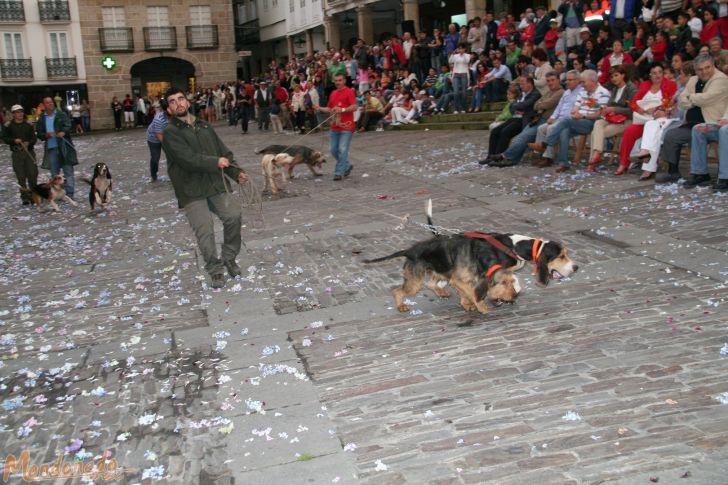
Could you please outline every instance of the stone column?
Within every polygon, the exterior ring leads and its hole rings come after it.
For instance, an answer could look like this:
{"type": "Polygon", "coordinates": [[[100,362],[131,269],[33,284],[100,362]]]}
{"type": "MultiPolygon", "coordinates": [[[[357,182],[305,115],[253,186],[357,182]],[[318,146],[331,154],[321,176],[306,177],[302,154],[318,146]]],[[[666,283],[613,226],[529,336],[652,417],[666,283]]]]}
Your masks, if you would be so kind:
{"type": "Polygon", "coordinates": [[[294,40],[293,36],[288,36],[286,37],[287,45],[288,58],[290,62],[290,60],[294,59],[295,55],[294,48],[294,40]]]}
{"type": "Polygon", "coordinates": [[[417,32],[419,32],[419,5],[418,0],[403,0],[403,12],[405,21],[410,20],[414,22],[415,31],[413,34],[413,38],[416,38],[417,32]]]}
{"type": "Polygon", "coordinates": [[[308,29],[305,31],[306,49],[307,55],[309,56],[313,55],[314,51],[313,40],[313,36],[312,29],[308,29]]]}
{"type": "Polygon", "coordinates": [[[465,0],[465,7],[467,19],[470,20],[477,16],[477,17],[484,18],[486,10],[486,0],[465,0]]]}
{"type": "Polygon", "coordinates": [[[325,36],[327,48],[333,48],[337,50],[340,49],[341,45],[339,23],[338,19],[334,16],[328,16],[324,18],[325,36]]]}
{"type": "Polygon", "coordinates": [[[362,5],[356,8],[357,15],[358,31],[358,36],[364,40],[365,44],[369,45],[374,42],[374,33],[371,9],[366,5],[362,5]]]}

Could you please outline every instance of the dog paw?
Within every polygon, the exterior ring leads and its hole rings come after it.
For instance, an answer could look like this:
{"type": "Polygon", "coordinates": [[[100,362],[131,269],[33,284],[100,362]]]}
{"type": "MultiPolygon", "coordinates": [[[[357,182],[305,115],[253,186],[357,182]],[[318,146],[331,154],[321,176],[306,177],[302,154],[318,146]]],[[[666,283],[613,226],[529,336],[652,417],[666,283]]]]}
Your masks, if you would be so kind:
{"type": "Polygon", "coordinates": [[[470,301],[465,300],[461,300],[460,305],[467,311],[477,311],[477,308],[475,304],[474,304],[470,301]]]}
{"type": "Polygon", "coordinates": [[[451,295],[450,291],[446,290],[441,290],[436,293],[438,297],[439,297],[442,299],[449,299],[451,295]]]}
{"type": "Polygon", "coordinates": [[[397,306],[399,312],[404,313],[409,312],[411,307],[405,304],[401,304],[397,306]]]}
{"type": "Polygon", "coordinates": [[[480,301],[481,302],[477,302],[475,306],[476,306],[477,310],[478,311],[482,314],[487,314],[488,312],[488,308],[486,304],[484,302],[480,301]]]}

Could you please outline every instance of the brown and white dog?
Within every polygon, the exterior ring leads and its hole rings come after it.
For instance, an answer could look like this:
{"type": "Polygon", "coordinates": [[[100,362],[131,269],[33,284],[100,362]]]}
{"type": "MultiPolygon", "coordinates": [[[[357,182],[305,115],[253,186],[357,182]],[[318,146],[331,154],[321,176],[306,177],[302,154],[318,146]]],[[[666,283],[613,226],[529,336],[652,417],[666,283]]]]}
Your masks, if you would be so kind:
{"type": "Polygon", "coordinates": [[[279,153],[277,154],[267,154],[263,156],[261,162],[263,175],[265,180],[263,190],[264,191],[270,187],[271,194],[276,194],[281,190],[286,191],[288,179],[287,173],[291,163],[293,162],[293,157],[285,153],[279,153]]]}
{"type": "Polygon", "coordinates": [[[256,151],[257,154],[273,154],[286,153],[292,156],[293,160],[288,169],[288,178],[294,179],[293,170],[295,166],[302,163],[305,164],[314,177],[322,176],[322,174],[316,171],[316,168],[322,169],[322,164],[326,162],[324,155],[319,151],[315,151],[308,147],[301,145],[293,145],[288,147],[281,145],[270,145],[262,149],[256,151]]]}
{"type": "Polygon", "coordinates": [[[47,183],[45,183],[33,186],[29,188],[21,187],[22,192],[30,193],[32,202],[38,206],[39,210],[43,211],[46,205],[50,205],[55,212],[61,211],[56,202],[60,200],[64,200],[74,206],[78,205],[74,200],[67,196],[65,189],[63,187],[65,181],[63,175],[59,175],[53,176],[47,183]]]}
{"type": "Polygon", "coordinates": [[[89,200],[92,211],[95,210],[97,205],[101,207],[101,209],[105,209],[107,204],[111,202],[112,188],[112,177],[107,165],[102,162],[100,162],[95,165],[93,175],[91,179],[84,179],[82,180],[90,185],[89,200]]]}

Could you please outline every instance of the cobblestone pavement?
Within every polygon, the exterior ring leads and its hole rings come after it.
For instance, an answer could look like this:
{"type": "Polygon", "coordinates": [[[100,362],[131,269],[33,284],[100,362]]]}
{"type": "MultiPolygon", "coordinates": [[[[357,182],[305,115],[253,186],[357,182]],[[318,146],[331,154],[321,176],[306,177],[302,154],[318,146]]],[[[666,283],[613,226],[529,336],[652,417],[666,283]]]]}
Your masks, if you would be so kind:
{"type": "MultiPolygon", "coordinates": [[[[114,460],[125,473],[117,483],[365,483],[369,484],[532,483],[653,483],[728,484],[728,335],[726,285],[728,278],[728,196],[701,189],[691,191],[580,171],[560,175],[526,166],[502,170],[478,166],[488,143],[482,132],[405,132],[356,134],[352,146],[353,176],[341,182],[331,182],[332,159],[319,179],[300,168],[286,195],[264,196],[263,207],[245,207],[244,249],[238,260],[245,274],[221,291],[209,290],[188,224],[177,209],[169,180],[148,184],[146,141],[141,130],[78,138],[80,173],[102,159],[114,173],[114,201],[109,212],[91,215],[86,207],[63,206],[58,215],[20,207],[9,166],[0,176],[0,223],[4,226],[0,266],[0,447],[7,454],[29,451],[31,463],[114,460]],[[538,288],[528,268],[519,273],[526,289],[515,305],[493,309],[487,316],[463,311],[454,298],[442,301],[423,291],[408,314],[397,314],[388,290],[401,282],[400,261],[363,266],[361,259],[390,253],[429,236],[421,227],[425,201],[433,199],[436,223],[448,228],[513,232],[563,241],[581,268],[572,278],[538,288]]],[[[221,123],[216,129],[261,187],[259,161],[253,150],[271,142],[292,143],[297,137],[255,132],[245,136],[221,123]]],[[[306,138],[308,146],[326,151],[326,134],[306,138]]],[[[56,482],[89,483],[89,477],[56,482]]]]}

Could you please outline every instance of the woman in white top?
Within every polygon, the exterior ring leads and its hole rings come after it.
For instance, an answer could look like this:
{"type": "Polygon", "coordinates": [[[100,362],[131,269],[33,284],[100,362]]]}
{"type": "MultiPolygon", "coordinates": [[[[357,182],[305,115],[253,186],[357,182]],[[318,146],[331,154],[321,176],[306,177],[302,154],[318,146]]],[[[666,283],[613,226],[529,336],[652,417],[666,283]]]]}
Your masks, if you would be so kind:
{"type": "Polygon", "coordinates": [[[454,114],[465,113],[466,95],[469,84],[469,74],[470,54],[465,53],[465,44],[460,44],[450,57],[449,61],[453,75],[452,80],[454,101],[455,109],[454,114]]]}

